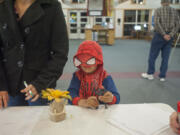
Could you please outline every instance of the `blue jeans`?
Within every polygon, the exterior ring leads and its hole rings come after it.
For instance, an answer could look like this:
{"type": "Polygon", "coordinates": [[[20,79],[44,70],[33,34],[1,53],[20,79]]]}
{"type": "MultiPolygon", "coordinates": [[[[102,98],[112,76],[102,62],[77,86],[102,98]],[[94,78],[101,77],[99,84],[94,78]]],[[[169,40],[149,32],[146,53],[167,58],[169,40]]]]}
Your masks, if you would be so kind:
{"type": "Polygon", "coordinates": [[[25,99],[25,95],[21,93],[20,93],[14,97],[13,96],[9,96],[9,99],[8,106],[36,106],[47,105],[48,101],[45,99],[40,98],[34,102],[31,102],[31,99],[27,101],[25,99]]]}
{"type": "Polygon", "coordinates": [[[149,56],[148,63],[148,69],[147,73],[150,74],[154,74],[155,70],[155,62],[161,50],[161,55],[162,59],[160,68],[160,72],[159,76],[160,78],[164,78],[166,77],[166,73],[168,68],[168,62],[170,54],[172,42],[173,40],[172,38],[170,41],[166,41],[163,37],[163,36],[158,33],[155,33],[155,34],[152,40],[149,56]]]}

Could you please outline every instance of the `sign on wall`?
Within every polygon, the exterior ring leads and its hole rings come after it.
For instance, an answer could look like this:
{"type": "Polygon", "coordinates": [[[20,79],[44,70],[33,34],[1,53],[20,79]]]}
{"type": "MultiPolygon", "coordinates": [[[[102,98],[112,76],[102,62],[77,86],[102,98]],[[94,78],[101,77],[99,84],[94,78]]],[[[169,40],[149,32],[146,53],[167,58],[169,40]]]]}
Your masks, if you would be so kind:
{"type": "Polygon", "coordinates": [[[88,3],[88,7],[89,15],[92,16],[90,15],[94,16],[97,16],[102,15],[103,7],[103,0],[89,0],[88,3]]]}

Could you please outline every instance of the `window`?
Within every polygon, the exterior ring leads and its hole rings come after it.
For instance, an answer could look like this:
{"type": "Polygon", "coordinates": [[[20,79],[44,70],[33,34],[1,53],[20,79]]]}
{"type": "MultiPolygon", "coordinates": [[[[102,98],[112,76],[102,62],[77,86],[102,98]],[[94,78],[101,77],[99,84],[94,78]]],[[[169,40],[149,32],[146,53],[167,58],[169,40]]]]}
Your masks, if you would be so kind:
{"type": "Polygon", "coordinates": [[[85,3],[85,0],[72,0],[72,3],[85,3]]]}
{"type": "Polygon", "coordinates": [[[102,21],[102,18],[97,18],[95,19],[96,23],[100,23],[101,25],[102,21]]]}
{"type": "Polygon", "coordinates": [[[178,14],[179,12],[179,18],[180,16],[180,10],[177,10],[178,14]]]}
{"type": "Polygon", "coordinates": [[[180,4],[180,0],[170,0],[170,3],[173,4],[180,4]]]}
{"type": "Polygon", "coordinates": [[[112,17],[100,16],[102,17],[95,17],[94,20],[96,26],[98,24],[103,25],[104,23],[108,24],[109,23],[113,23],[113,21],[112,17]]]}
{"type": "Polygon", "coordinates": [[[175,4],[180,4],[180,0],[175,0],[175,4]]]}
{"type": "Polygon", "coordinates": [[[145,0],[131,0],[133,4],[144,4],[145,0]]]}
{"type": "Polygon", "coordinates": [[[136,0],[132,0],[132,3],[136,3],[136,0]]]}
{"type": "Polygon", "coordinates": [[[125,22],[135,22],[136,18],[136,10],[126,10],[125,13],[125,19],[124,17],[125,22]]]}
{"type": "Polygon", "coordinates": [[[133,31],[137,31],[137,30],[145,32],[147,32],[149,27],[149,10],[125,10],[124,19],[124,36],[131,36],[133,31]]]}
{"type": "Polygon", "coordinates": [[[130,36],[132,31],[134,28],[135,24],[124,24],[124,36],[130,36]]]}
{"type": "Polygon", "coordinates": [[[88,13],[83,11],[81,12],[80,13],[80,31],[81,33],[85,33],[85,29],[84,31],[86,25],[88,21],[87,14],[88,13]]]}
{"type": "Polygon", "coordinates": [[[138,5],[139,4],[143,4],[144,1],[142,0],[137,0],[138,5]]]}
{"type": "Polygon", "coordinates": [[[110,22],[110,18],[107,18],[105,19],[108,24],[110,22]]]}
{"type": "Polygon", "coordinates": [[[138,22],[148,22],[149,18],[149,11],[147,10],[138,10],[138,22]]]}
{"type": "Polygon", "coordinates": [[[76,23],[77,21],[77,13],[75,12],[71,12],[70,15],[70,23],[76,23]]]}
{"type": "Polygon", "coordinates": [[[87,12],[81,12],[81,16],[83,17],[84,15],[86,17],[87,16],[87,12]]]}
{"type": "Polygon", "coordinates": [[[72,0],[72,3],[78,3],[78,0],[72,0]]]}

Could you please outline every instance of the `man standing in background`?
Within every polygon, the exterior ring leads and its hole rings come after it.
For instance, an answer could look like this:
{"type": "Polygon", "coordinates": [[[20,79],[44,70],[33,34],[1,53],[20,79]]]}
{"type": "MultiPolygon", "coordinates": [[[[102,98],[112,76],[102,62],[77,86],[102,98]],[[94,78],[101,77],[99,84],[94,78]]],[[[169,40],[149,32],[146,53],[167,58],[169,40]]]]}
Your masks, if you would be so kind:
{"type": "Polygon", "coordinates": [[[148,69],[147,73],[142,73],[141,77],[148,79],[148,80],[152,80],[154,79],[153,75],[155,72],[155,62],[161,50],[161,55],[162,59],[160,69],[160,73],[159,75],[160,81],[165,81],[167,69],[168,69],[168,62],[170,54],[172,44],[174,35],[178,32],[180,25],[180,19],[176,10],[169,6],[170,2],[170,0],[161,0],[161,3],[162,7],[158,8],[155,12],[154,19],[155,29],[155,33],[151,43],[151,45],[148,62],[148,69]]]}

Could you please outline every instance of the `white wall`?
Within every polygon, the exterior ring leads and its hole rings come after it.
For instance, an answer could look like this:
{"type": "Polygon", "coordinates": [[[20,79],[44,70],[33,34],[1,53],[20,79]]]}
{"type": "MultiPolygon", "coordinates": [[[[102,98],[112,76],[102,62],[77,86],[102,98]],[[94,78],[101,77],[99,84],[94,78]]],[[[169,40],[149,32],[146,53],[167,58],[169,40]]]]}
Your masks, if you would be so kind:
{"type": "Polygon", "coordinates": [[[123,28],[123,10],[118,9],[120,10],[115,10],[115,21],[114,19],[115,25],[115,37],[118,38],[122,37],[122,32],[121,32],[123,28]],[[120,19],[120,23],[118,23],[118,21],[116,20],[120,19]]]}

